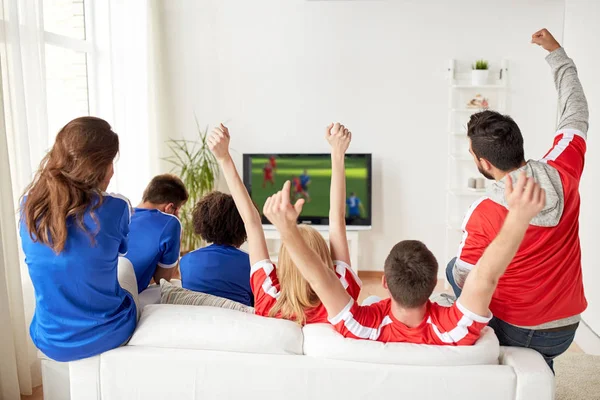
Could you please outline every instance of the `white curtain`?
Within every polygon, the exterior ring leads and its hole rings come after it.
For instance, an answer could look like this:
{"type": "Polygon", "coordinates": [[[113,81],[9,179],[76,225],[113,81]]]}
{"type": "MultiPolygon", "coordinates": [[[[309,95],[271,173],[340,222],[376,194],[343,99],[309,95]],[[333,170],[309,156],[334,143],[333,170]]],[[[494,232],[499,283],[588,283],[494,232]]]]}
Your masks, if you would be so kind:
{"type": "MultiPolygon", "coordinates": [[[[18,393],[31,394],[32,388],[41,384],[40,364],[28,331],[35,305],[33,289],[24,262],[17,230],[16,212],[20,195],[32,178],[42,157],[51,145],[49,141],[45,71],[45,51],[42,0],[0,0],[0,67],[2,75],[2,85],[0,109],[0,338],[0,399],[18,398],[18,393]]],[[[131,198],[134,203],[140,200],[144,188],[150,178],[160,170],[159,155],[164,131],[161,81],[156,79],[160,66],[160,44],[156,41],[159,17],[152,0],[87,0],[93,19],[85,22],[91,26],[89,40],[93,41],[93,50],[88,56],[90,95],[90,113],[109,121],[120,138],[120,156],[116,166],[116,173],[110,188],[131,198]]]]}
{"type": "Polygon", "coordinates": [[[2,313],[0,351],[4,356],[0,357],[0,384],[3,398],[10,399],[19,393],[30,394],[33,386],[41,384],[41,375],[36,353],[27,330],[34,308],[33,290],[28,276],[23,276],[15,214],[20,196],[48,145],[45,86],[44,81],[44,52],[41,1],[30,1],[26,2],[2,0],[0,4],[0,65],[2,72],[2,91],[3,107],[0,122],[0,223],[1,235],[0,299],[2,303],[2,313]]]}
{"type": "Polygon", "coordinates": [[[96,115],[109,121],[120,137],[120,152],[119,159],[115,166],[115,175],[108,190],[121,193],[130,199],[135,206],[140,201],[145,187],[152,177],[161,171],[160,159],[161,153],[161,145],[167,137],[164,120],[164,87],[160,75],[162,49],[160,43],[160,15],[157,8],[157,2],[150,0],[111,0],[105,4],[95,3],[96,25],[96,64],[99,69],[99,79],[105,82],[110,81],[110,85],[99,85],[98,92],[99,98],[96,115]]]}

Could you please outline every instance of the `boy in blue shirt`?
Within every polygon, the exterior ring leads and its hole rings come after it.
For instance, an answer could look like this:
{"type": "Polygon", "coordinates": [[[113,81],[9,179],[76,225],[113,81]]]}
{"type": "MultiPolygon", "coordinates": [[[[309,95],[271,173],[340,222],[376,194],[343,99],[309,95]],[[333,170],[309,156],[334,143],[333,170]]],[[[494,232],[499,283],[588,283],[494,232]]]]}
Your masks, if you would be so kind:
{"type": "Polygon", "coordinates": [[[250,285],[250,264],[249,255],[238,248],[246,241],[247,236],[244,224],[231,195],[216,191],[206,195],[196,205],[193,211],[193,218],[194,232],[199,235],[206,241],[213,244],[206,247],[195,250],[182,257],[180,267],[182,284],[183,288],[229,299],[250,306],[254,306],[254,299],[250,285]]]}
{"type": "Polygon", "coordinates": [[[170,280],[179,260],[181,233],[181,224],[178,218],[179,211],[188,199],[188,193],[181,179],[171,174],[155,176],[144,191],[142,203],[136,207],[131,220],[129,238],[129,251],[126,257],[130,260],[133,265],[136,275],[139,293],[146,289],[153,278],[158,283],[162,279],[170,280]]]}

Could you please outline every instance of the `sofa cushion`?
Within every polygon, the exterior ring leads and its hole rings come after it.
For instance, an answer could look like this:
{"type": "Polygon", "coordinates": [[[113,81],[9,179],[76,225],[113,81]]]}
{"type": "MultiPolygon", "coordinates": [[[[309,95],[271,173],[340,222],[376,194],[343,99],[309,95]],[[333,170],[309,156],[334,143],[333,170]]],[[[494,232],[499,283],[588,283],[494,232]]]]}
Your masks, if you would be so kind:
{"type": "Polygon", "coordinates": [[[304,339],[304,354],[311,356],[342,360],[382,364],[410,365],[421,366],[436,366],[498,364],[499,354],[500,349],[498,340],[492,328],[488,327],[484,328],[481,337],[474,346],[443,346],[401,343],[386,343],[364,340],[345,338],[340,334],[329,324],[311,324],[303,327],[304,339]]]}
{"type": "Polygon", "coordinates": [[[233,310],[206,306],[202,307],[183,305],[178,305],[160,304],[162,305],[149,305],[145,307],[137,327],[128,345],[168,348],[212,350],[248,353],[281,354],[302,354],[303,338],[301,327],[290,321],[264,317],[233,310]]]}

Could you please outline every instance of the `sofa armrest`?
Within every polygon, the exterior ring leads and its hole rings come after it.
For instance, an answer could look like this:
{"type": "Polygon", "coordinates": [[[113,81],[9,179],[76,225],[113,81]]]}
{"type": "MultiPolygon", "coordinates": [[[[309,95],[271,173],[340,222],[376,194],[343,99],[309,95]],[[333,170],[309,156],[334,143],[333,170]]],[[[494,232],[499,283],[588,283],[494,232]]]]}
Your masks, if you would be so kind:
{"type": "Polygon", "coordinates": [[[554,399],[555,393],[555,384],[554,375],[541,355],[534,350],[525,348],[501,346],[500,351],[500,364],[511,366],[514,370],[517,377],[516,396],[516,400],[525,400],[529,399],[550,400],[554,399]]]}
{"type": "Polygon", "coordinates": [[[101,355],[96,356],[76,361],[69,362],[70,386],[71,400],[101,400],[100,367],[101,355]]]}

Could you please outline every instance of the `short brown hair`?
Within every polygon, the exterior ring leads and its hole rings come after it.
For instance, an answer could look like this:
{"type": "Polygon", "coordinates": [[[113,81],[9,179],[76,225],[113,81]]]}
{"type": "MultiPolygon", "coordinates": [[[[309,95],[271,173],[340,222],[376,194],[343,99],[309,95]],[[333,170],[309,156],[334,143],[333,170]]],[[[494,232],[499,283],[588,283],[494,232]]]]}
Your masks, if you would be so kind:
{"type": "Polygon", "coordinates": [[[471,147],[473,152],[478,159],[483,158],[487,160],[495,167],[503,171],[510,171],[520,167],[525,160],[524,155],[524,143],[521,131],[516,123],[510,116],[501,114],[494,111],[487,110],[472,115],[467,125],[467,134],[471,141],[471,147]]]}
{"type": "Polygon", "coordinates": [[[435,288],[437,282],[438,264],[436,259],[432,252],[420,241],[409,240],[398,243],[393,247],[385,261],[384,272],[390,294],[395,301],[401,306],[407,308],[415,308],[425,304],[435,288]]]}
{"type": "Polygon", "coordinates": [[[143,194],[143,201],[155,204],[166,204],[173,203],[177,209],[184,204],[188,199],[189,195],[184,184],[180,178],[171,174],[162,174],[154,177],[146,188],[143,194]]]}
{"type": "Polygon", "coordinates": [[[199,235],[208,242],[220,245],[228,245],[236,247],[240,246],[246,241],[247,235],[243,221],[238,211],[231,195],[216,191],[209,193],[199,200],[193,209],[192,218],[195,233],[199,235]]]}

